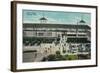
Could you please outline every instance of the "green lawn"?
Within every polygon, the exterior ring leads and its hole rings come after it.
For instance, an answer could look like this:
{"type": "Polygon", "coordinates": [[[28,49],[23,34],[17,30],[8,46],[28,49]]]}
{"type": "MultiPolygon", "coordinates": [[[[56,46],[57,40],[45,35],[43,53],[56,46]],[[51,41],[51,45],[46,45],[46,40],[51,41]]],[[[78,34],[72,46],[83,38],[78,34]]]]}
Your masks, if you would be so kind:
{"type": "Polygon", "coordinates": [[[66,55],[66,59],[69,60],[77,60],[78,58],[78,56],[76,55],[66,55]]]}
{"type": "Polygon", "coordinates": [[[49,55],[48,57],[48,61],[55,61],[68,60],[77,60],[78,58],[78,56],[76,55],[49,55]]]}

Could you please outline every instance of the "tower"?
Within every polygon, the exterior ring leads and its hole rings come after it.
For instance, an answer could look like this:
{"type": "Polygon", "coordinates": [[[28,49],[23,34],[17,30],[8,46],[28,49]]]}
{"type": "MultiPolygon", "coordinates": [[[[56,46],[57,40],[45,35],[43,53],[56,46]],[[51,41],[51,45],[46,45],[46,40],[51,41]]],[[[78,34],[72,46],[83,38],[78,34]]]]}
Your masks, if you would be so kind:
{"type": "Polygon", "coordinates": [[[40,23],[47,23],[47,19],[44,17],[44,12],[43,15],[39,20],[40,20],[40,23]]]}
{"type": "Polygon", "coordinates": [[[85,20],[83,20],[83,16],[82,14],[81,19],[78,24],[84,25],[85,24],[86,24],[85,20]]]}

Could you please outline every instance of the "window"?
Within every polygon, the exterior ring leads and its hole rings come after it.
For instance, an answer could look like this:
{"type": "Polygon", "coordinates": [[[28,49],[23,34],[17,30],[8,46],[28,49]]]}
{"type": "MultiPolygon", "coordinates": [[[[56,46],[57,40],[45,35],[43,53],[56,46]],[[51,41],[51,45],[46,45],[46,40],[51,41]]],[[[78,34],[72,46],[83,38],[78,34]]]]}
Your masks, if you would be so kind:
{"type": "Polygon", "coordinates": [[[43,33],[38,33],[38,36],[43,36],[45,34],[43,33]]]}

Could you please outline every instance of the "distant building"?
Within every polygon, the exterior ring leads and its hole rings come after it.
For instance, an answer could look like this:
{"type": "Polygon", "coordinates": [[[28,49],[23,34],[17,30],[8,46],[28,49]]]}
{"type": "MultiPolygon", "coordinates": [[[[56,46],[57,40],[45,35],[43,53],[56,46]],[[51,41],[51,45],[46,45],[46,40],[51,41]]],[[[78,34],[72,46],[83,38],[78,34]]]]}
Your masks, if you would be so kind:
{"type": "Polygon", "coordinates": [[[76,54],[80,52],[86,52],[90,51],[91,39],[91,27],[87,25],[86,25],[84,20],[81,20],[79,23],[75,24],[54,24],[46,23],[47,19],[45,18],[40,18],[41,21],[42,19],[41,23],[23,23],[23,44],[24,48],[22,49],[27,50],[28,50],[30,49],[26,47],[31,47],[31,50],[37,50],[39,52],[43,53],[47,53],[47,55],[51,54],[55,54],[57,50],[58,52],[59,50],[62,55],[73,53],[77,53],[76,54]]]}

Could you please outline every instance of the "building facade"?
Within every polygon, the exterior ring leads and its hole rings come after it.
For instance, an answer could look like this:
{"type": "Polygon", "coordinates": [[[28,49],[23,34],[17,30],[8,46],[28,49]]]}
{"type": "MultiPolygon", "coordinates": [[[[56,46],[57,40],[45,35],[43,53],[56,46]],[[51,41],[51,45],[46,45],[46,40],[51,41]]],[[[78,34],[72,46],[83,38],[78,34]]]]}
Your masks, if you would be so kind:
{"type": "Polygon", "coordinates": [[[91,44],[91,27],[85,24],[56,24],[40,23],[24,23],[23,26],[23,50],[25,51],[30,50],[34,50],[38,52],[39,53],[45,53],[45,56],[47,56],[51,54],[55,54],[57,52],[55,51],[60,51],[61,55],[72,54],[83,54],[81,53],[85,54],[90,52],[91,44]]]}

